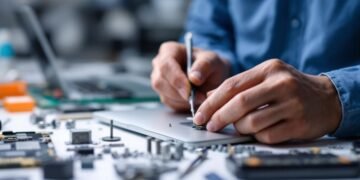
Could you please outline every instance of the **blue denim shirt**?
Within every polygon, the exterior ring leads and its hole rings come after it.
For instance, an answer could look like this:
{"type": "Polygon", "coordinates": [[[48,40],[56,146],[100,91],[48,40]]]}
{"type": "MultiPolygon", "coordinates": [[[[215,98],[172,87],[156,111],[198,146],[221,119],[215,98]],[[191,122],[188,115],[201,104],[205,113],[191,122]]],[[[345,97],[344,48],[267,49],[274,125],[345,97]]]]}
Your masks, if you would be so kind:
{"type": "Polygon", "coordinates": [[[328,76],[332,81],[337,90],[342,107],[342,119],[339,127],[333,135],[339,137],[360,136],[360,0],[354,0],[268,0],[193,0],[186,24],[186,31],[192,31],[194,35],[194,46],[199,47],[217,52],[221,57],[229,61],[232,65],[232,73],[236,74],[253,67],[270,58],[278,58],[293,66],[302,72],[315,75],[322,74],[328,76]]]}

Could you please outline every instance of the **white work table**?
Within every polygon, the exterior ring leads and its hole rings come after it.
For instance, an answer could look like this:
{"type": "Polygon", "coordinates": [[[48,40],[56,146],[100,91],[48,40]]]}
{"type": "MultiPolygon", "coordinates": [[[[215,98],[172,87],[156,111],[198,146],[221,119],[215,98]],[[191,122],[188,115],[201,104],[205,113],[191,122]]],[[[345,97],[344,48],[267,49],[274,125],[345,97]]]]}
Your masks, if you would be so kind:
{"type": "MultiPolygon", "coordinates": [[[[44,131],[53,132],[51,138],[54,144],[57,155],[63,158],[72,157],[75,152],[67,151],[68,146],[67,144],[70,140],[70,132],[65,126],[65,122],[63,122],[59,128],[55,129],[48,127],[44,129],[39,129],[29,121],[30,113],[9,114],[0,109],[0,119],[10,118],[11,120],[3,127],[3,131],[44,131]]],[[[101,153],[102,154],[102,158],[94,162],[94,169],[81,169],[80,162],[76,161],[74,170],[75,178],[73,179],[104,179],[108,180],[115,179],[121,179],[114,169],[114,160],[110,154],[106,154],[101,152],[103,149],[95,149],[95,154],[101,153]]],[[[209,173],[213,172],[223,179],[237,179],[227,170],[225,163],[226,153],[215,151],[209,151],[207,160],[186,177],[185,179],[206,179],[205,175],[209,173]]],[[[303,148],[320,147],[325,150],[331,151],[340,154],[349,154],[351,146],[351,141],[346,141],[324,138],[323,139],[313,142],[301,144],[283,145],[272,147],[261,145],[255,145],[257,148],[279,152],[288,150],[294,148],[303,148]]],[[[119,129],[114,128],[114,135],[121,137],[121,142],[124,143],[124,147],[115,147],[110,150],[115,151],[122,152],[126,146],[131,151],[137,151],[146,153],[146,139],[144,136],[138,135],[119,129]]],[[[90,119],[86,120],[76,120],[76,128],[83,129],[88,129],[92,130],[92,140],[101,144],[107,144],[100,139],[109,134],[109,126],[100,123],[95,119],[90,119]]],[[[0,169],[0,179],[13,178],[23,178],[33,180],[43,179],[42,168],[23,168],[21,169],[0,169]]],[[[195,153],[186,151],[183,159],[179,164],[179,168],[183,169],[196,157],[195,153]]],[[[164,174],[160,179],[178,179],[179,173],[177,170],[169,173],[164,174]]]]}

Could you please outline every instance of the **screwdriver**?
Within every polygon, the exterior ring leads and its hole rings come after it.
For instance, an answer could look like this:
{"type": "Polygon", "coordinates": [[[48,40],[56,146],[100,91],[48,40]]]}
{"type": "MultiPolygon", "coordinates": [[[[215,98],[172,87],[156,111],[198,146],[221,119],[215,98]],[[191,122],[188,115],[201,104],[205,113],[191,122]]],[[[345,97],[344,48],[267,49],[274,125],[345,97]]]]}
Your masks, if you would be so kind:
{"type": "MultiPolygon", "coordinates": [[[[185,35],[185,44],[186,48],[187,66],[187,75],[189,80],[189,75],[191,70],[192,64],[192,60],[193,54],[192,49],[193,44],[192,39],[192,34],[191,32],[187,32],[185,35]]],[[[195,109],[194,105],[195,101],[195,91],[194,86],[190,83],[191,88],[190,92],[189,101],[188,99],[190,106],[190,110],[192,114],[193,119],[195,114],[195,109]]]]}

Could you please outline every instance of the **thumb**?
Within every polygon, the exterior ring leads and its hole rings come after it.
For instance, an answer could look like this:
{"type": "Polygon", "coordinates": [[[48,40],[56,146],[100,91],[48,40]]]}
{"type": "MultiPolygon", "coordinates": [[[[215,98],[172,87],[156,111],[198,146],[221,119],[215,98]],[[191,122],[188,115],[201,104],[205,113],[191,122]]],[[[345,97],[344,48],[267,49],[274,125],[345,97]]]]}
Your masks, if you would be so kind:
{"type": "Polygon", "coordinates": [[[216,69],[217,61],[219,60],[216,54],[209,52],[199,52],[195,54],[195,60],[189,75],[189,80],[194,84],[197,86],[199,86],[203,84],[215,70],[216,69]]]}

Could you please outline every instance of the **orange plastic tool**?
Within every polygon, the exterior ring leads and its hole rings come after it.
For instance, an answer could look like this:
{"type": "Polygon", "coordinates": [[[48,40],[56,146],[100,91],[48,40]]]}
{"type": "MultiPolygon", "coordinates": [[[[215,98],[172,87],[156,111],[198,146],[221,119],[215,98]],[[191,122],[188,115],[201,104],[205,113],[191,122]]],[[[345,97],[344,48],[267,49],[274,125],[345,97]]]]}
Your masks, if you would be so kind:
{"type": "Polygon", "coordinates": [[[5,109],[9,112],[27,112],[32,111],[35,107],[35,103],[34,99],[30,96],[17,96],[13,97],[6,97],[3,101],[3,105],[5,109]]]}
{"type": "Polygon", "coordinates": [[[0,83],[0,99],[2,99],[9,96],[23,96],[27,94],[27,86],[25,82],[21,81],[14,81],[16,82],[0,83]]]}

